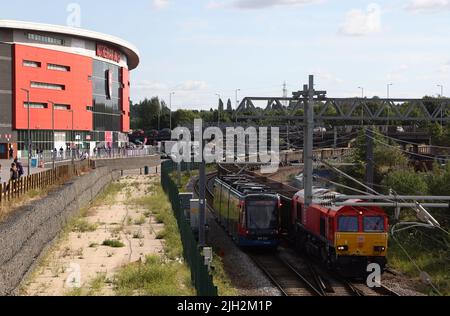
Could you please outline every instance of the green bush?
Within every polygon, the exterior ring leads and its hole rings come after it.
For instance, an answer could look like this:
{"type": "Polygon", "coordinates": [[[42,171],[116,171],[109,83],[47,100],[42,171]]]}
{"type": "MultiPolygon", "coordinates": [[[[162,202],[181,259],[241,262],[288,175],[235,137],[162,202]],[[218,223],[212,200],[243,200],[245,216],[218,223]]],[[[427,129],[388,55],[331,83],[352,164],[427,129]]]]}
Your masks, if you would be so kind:
{"type": "Polygon", "coordinates": [[[125,247],[125,244],[118,240],[106,240],[101,244],[104,246],[106,246],[114,248],[121,248],[125,247]]]}

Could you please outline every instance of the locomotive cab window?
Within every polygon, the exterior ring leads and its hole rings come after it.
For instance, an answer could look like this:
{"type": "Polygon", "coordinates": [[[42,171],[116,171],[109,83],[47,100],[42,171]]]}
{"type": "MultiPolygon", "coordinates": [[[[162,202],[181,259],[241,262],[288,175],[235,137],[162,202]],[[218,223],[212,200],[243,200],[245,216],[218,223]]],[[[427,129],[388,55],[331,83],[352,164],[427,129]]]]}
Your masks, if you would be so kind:
{"type": "Polygon", "coordinates": [[[358,222],[358,217],[354,216],[340,216],[338,220],[338,231],[341,232],[357,232],[359,231],[358,222]]]}
{"type": "Polygon", "coordinates": [[[277,229],[277,209],[278,201],[274,200],[248,200],[246,208],[247,218],[247,227],[250,229],[277,229]]]}
{"type": "Polygon", "coordinates": [[[364,217],[363,224],[364,222],[364,232],[383,232],[385,231],[384,218],[380,216],[373,216],[371,217],[364,217]]]}

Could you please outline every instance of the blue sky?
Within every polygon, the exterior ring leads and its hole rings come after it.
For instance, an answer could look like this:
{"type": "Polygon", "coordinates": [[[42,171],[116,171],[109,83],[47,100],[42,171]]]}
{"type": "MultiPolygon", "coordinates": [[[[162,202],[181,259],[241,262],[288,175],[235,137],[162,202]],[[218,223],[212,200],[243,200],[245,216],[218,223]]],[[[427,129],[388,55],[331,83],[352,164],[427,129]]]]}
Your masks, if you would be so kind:
{"type": "Polygon", "coordinates": [[[387,83],[392,83],[391,97],[417,97],[439,93],[438,84],[442,84],[450,94],[450,0],[383,0],[375,1],[335,0],[144,0],[122,1],[97,0],[63,1],[50,0],[30,1],[21,0],[11,1],[2,0],[0,19],[12,19],[65,25],[68,17],[67,6],[71,3],[78,3],[81,8],[81,27],[122,37],[138,47],[142,58],[140,66],[132,74],[132,98],[134,102],[145,97],[159,96],[167,100],[170,92],[175,92],[173,108],[209,108],[217,105],[217,92],[224,99],[231,98],[234,104],[236,89],[241,89],[238,96],[282,96],[282,82],[286,81],[289,92],[300,89],[309,74],[316,74],[317,88],[328,91],[329,97],[352,97],[360,95],[362,86],[366,96],[387,96],[387,83]]]}

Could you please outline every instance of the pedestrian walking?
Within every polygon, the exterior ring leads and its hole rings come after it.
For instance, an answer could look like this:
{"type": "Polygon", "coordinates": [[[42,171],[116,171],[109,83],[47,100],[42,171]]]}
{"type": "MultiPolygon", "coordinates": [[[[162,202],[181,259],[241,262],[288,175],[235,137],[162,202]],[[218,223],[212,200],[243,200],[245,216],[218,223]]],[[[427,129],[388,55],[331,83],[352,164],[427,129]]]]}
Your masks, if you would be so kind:
{"type": "Polygon", "coordinates": [[[9,150],[9,157],[10,159],[14,159],[14,149],[12,145],[10,145],[9,150]]]}
{"type": "Polygon", "coordinates": [[[19,177],[19,175],[17,167],[15,163],[13,163],[11,164],[10,173],[10,181],[14,181],[18,179],[19,177]]]}
{"type": "Polygon", "coordinates": [[[19,158],[15,158],[14,161],[14,165],[15,163],[18,174],[18,178],[21,178],[24,174],[24,169],[22,163],[17,159],[19,158]]]}

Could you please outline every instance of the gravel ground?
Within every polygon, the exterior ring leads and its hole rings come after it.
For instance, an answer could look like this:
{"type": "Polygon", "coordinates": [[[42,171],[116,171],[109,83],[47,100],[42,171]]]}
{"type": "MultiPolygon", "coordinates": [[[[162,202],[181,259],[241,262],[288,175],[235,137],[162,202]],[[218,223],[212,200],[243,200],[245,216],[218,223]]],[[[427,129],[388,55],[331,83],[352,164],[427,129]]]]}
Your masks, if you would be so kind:
{"type": "MultiPolygon", "coordinates": [[[[213,215],[209,211],[207,214],[207,221],[210,228],[208,235],[208,244],[213,245],[218,251],[216,252],[224,254],[223,261],[225,270],[233,285],[238,292],[240,296],[281,296],[281,293],[266,276],[240,248],[239,249],[221,226],[217,224],[213,215]]],[[[192,182],[188,187],[189,192],[194,192],[192,182]]]]}
{"type": "Polygon", "coordinates": [[[391,289],[402,296],[427,296],[424,294],[419,292],[414,289],[423,286],[418,280],[413,280],[407,276],[403,275],[399,272],[395,271],[396,276],[388,273],[385,273],[382,281],[385,286],[391,289]]]}

